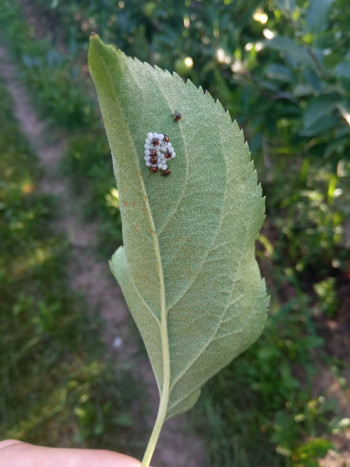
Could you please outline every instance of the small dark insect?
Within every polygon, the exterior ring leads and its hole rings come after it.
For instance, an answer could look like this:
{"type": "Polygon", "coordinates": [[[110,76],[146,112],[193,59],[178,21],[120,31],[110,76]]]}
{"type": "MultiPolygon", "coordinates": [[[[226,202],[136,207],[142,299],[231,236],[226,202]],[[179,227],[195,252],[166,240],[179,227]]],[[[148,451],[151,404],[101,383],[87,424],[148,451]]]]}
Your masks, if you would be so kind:
{"type": "Polygon", "coordinates": [[[167,144],[169,141],[169,136],[164,134],[164,140],[167,144]]]}
{"type": "Polygon", "coordinates": [[[152,141],[153,146],[158,146],[159,144],[159,139],[157,138],[153,138],[152,141]]]}
{"type": "Polygon", "coordinates": [[[150,162],[153,164],[157,164],[158,159],[157,158],[157,151],[154,149],[153,148],[150,152],[150,162]]]}
{"type": "Polygon", "coordinates": [[[182,117],[181,113],[180,113],[177,111],[176,111],[172,114],[172,118],[173,117],[175,122],[178,122],[182,117]]]}
{"type": "Polygon", "coordinates": [[[163,171],[162,175],[165,176],[169,176],[171,172],[169,169],[167,169],[163,171]]]}
{"type": "Polygon", "coordinates": [[[171,157],[171,154],[169,150],[166,150],[165,154],[164,152],[164,156],[168,161],[171,157]]]}
{"type": "Polygon", "coordinates": [[[156,173],[158,170],[158,168],[156,167],[150,167],[150,171],[153,173],[156,173]]]}

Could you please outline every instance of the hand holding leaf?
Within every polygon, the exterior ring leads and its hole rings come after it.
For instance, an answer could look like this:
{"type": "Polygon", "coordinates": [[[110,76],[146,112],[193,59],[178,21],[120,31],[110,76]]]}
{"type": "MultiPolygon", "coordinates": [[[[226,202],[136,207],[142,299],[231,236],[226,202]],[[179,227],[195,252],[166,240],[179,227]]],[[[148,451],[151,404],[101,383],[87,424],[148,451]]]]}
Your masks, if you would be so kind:
{"type": "Polygon", "coordinates": [[[159,388],[160,404],[157,419],[142,465],[148,466],[164,420],[192,408],[198,397],[203,384],[256,340],[264,327],[268,300],[254,255],[254,244],[264,216],[264,202],[243,134],[218,102],[188,81],[186,84],[177,76],[126,57],[122,52],[103,44],[95,34],[91,39],[89,55],[90,71],[96,87],[102,114],[113,157],[113,164],[119,192],[124,246],[119,248],[111,260],[111,269],[120,284],[131,312],[144,341],[159,388]],[[144,143],[149,132],[168,135],[177,157],[171,161],[171,173],[167,178],[151,172],[144,162],[144,143]],[[176,111],[182,115],[181,119],[175,120],[176,111]]]}

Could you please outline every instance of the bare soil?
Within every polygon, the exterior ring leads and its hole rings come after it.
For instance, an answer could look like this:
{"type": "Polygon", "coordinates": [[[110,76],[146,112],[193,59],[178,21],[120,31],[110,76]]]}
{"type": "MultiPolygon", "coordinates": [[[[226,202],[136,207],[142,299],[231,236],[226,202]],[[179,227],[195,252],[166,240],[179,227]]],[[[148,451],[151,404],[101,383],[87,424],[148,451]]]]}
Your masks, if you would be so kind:
{"type": "MultiPolygon", "coordinates": [[[[335,400],[339,409],[339,416],[350,421],[350,297],[350,277],[345,276],[340,282],[338,290],[338,297],[340,305],[338,311],[334,317],[328,319],[324,319],[319,323],[322,335],[324,339],[324,350],[327,357],[344,363],[344,367],[340,372],[336,374],[331,371],[328,365],[317,362],[317,375],[314,382],[314,390],[318,393],[324,393],[330,398],[335,400]]],[[[336,451],[330,451],[326,457],[320,461],[321,467],[350,467],[350,426],[344,432],[332,435],[331,440],[336,447],[336,451]]]]}

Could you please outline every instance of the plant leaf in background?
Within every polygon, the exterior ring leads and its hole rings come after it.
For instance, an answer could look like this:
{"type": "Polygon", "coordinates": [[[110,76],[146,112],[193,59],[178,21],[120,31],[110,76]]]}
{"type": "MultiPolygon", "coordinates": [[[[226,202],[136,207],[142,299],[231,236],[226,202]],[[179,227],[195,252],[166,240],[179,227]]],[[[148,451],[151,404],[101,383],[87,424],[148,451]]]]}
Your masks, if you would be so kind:
{"type": "Polygon", "coordinates": [[[309,5],[306,11],[306,25],[308,30],[312,32],[319,32],[325,30],[329,21],[329,13],[331,5],[333,2],[333,0],[311,0],[309,5]]]}
{"type": "Polygon", "coordinates": [[[156,378],[160,394],[160,406],[157,419],[143,465],[148,465],[163,422],[168,418],[192,408],[204,383],[256,340],[264,327],[268,302],[264,282],[261,278],[254,254],[254,244],[264,216],[264,202],[243,134],[218,102],[188,81],[184,83],[180,77],[127,57],[122,52],[103,44],[96,34],[90,40],[89,63],[110,145],[120,201],[124,246],[119,248],[111,260],[111,269],[120,284],[130,310],[144,341],[156,378]],[[144,144],[148,132],[167,134],[177,154],[169,165],[172,173],[166,177],[150,172],[144,161],[144,144]],[[173,112],[181,112],[182,120],[174,121],[173,112]]]}

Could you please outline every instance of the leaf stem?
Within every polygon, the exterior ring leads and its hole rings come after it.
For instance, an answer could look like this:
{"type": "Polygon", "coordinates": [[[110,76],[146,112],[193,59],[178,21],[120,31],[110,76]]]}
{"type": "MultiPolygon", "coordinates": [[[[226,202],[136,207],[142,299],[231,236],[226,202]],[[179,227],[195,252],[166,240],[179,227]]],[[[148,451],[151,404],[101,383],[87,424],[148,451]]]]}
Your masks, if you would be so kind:
{"type": "Polygon", "coordinates": [[[163,277],[161,273],[160,276],[162,288],[161,299],[161,337],[162,343],[163,365],[163,381],[157,417],[142,462],[141,467],[149,467],[150,462],[158,440],[162,427],[164,423],[167,411],[169,399],[170,377],[170,360],[168,338],[168,334],[166,317],[165,300],[163,277]]]}
{"type": "Polygon", "coordinates": [[[165,420],[167,409],[169,395],[168,386],[162,392],[157,417],[149,440],[142,462],[141,467],[149,467],[159,436],[163,425],[165,420]]]}
{"type": "MultiPolygon", "coordinates": [[[[149,467],[150,462],[154,451],[163,425],[166,417],[169,399],[170,389],[170,361],[169,342],[165,291],[164,277],[163,272],[158,236],[154,235],[153,239],[154,243],[160,287],[160,304],[161,308],[160,313],[160,331],[162,351],[163,367],[163,379],[160,394],[160,399],[157,417],[142,462],[141,467],[149,467]]],[[[151,212],[148,204],[150,222],[155,232],[156,230],[151,212]]],[[[146,194],[142,178],[141,183],[146,194]]]]}
{"type": "Polygon", "coordinates": [[[154,451],[163,425],[166,417],[169,399],[170,381],[170,360],[169,347],[165,298],[165,294],[164,281],[159,252],[159,248],[155,250],[159,253],[157,255],[158,266],[161,288],[161,320],[160,325],[163,362],[163,380],[157,417],[142,462],[141,467],[149,467],[150,462],[154,451]]]}

